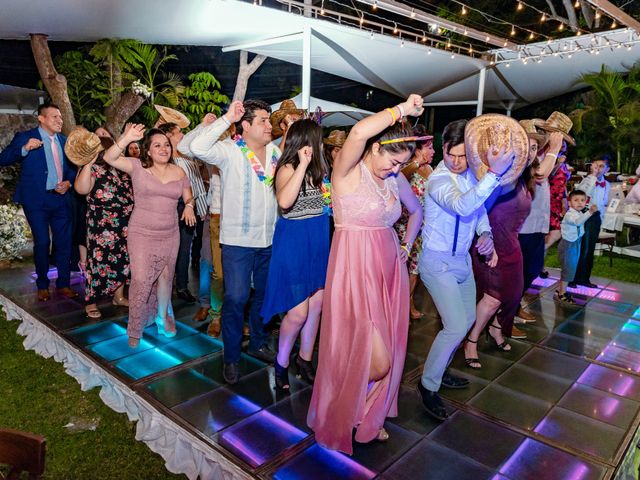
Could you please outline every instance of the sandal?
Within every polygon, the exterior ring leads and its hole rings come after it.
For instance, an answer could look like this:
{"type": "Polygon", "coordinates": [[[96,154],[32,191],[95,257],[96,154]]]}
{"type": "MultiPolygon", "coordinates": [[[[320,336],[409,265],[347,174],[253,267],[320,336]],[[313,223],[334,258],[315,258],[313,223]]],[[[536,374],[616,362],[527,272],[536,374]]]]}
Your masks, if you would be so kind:
{"type": "Polygon", "coordinates": [[[572,297],[570,293],[566,292],[562,294],[557,290],[556,289],[554,298],[559,301],[569,304],[574,305],[576,304],[575,300],[572,297]]]}
{"type": "Polygon", "coordinates": [[[100,311],[97,307],[98,306],[89,306],[85,307],[85,314],[88,318],[93,319],[99,319],[103,316],[102,315],[100,311]]]}
{"type": "MultiPolygon", "coordinates": [[[[482,366],[479,361],[479,358],[467,358],[465,354],[465,363],[468,368],[475,369],[480,369],[482,366]]],[[[474,341],[467,337],[464,343],[468,343],[477,344],[478,340],[474,341]]]]}
{"type": "Polygon", "coordinates": [[[127,298],[123,296],[119,297],[113,297],[112,302],[113,305],[116,306],[129,307],[129,302],[127,298]]]}
{"type": "Polygon", "coordinates": [[[380,442],[384,442],[388,441],[389,437],[389,435],[385,428],[381,428],[378,433],[375,439],[380,442]]]}
{"type": "Polygon", "coordinates": [[[496,343],[496,347],[499,351],[506,352],[510,351],[512,346],[508,344],[506,340],[502,340],[504,341],[498,345],[497,341],[490,333],[490,329],[492,328],[496,329],[501,330],[501,327],[499,325],[497,326],[492,323],[491,322],[488,327],[485,334],[488,341],[490,337],[496,343]]]}

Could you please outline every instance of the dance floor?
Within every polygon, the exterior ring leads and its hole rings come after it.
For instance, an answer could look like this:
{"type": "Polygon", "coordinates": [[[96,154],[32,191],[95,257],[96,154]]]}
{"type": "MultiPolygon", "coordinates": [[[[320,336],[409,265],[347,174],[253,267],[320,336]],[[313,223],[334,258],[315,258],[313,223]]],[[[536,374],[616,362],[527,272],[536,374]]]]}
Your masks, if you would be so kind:
{"type": "MultiPolygon", "coordinates": [[[[127,347],[126,312],[108,304],[101,306],[105,317],[97,323],[85,318],[82,302],[53,297],[49,303],[37,303],[32,272],[26,269],[0,270],[0,294],[37,319],[118,381],[126,385],[168,419],[187,430],[210,447],[211,459],[221,456],[239,466],[249,477],[282,479],[509,479],[513,480],[637,478],[640,411],[640,287],[597,278],[599,288],[574,291],[579,304],[571,307],[553,301],[553,286],[558,273],[552,271],[549,280],[538,279],[530,292],[530,310],[539,316],[537,323],[517,326],[528,333],[527,341],[511,340],[511,352],[496,351],[494,343],[480,340],[481,370],[466,369],[461,349],[452,362],[453,372],[471,380],[470,389],[441,391],[452,416],[444,423],[433,422],[423,409],[416,388],[427,351],[440,326],[434,306],[424,290],[418,290],[417,303],[426,316],[411,325],[404,377],[399,399],[399,416],[385,423],[391,439],[385,443],[357,444],[351,457],[320,447],[305,422],[312,387],[293,377],[291,395],[275,393],[273,367],[244,355],[241,362],[242,379],[231,387],[221,379],[223,342],[205,335],[206,325],[196,325],[190,320],[196,307],[173,301],[179,324],[176,338],[160,337],[149,327],[138,349],[127,347]]],[[[80,292],[80,278],[75,278],[73,287],[80,292]]]]}

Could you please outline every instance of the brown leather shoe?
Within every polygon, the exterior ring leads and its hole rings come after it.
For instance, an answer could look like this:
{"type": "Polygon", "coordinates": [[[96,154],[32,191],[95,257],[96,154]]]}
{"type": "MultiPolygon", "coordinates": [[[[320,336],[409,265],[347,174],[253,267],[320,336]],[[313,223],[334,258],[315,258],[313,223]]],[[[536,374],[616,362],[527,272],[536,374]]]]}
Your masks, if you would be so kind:
{"type": "Polygon", "coordinates": [[[68,287],[64,287],[62,288],[58,288],[57,291],[58,294],[70,299],[78,297],[78,293],[68,287]]]}
{"type": "Polygon", "coordinates": [[[207,330],[207,334],[212,337],[217,338],[219,337],[221,330],[221,326],[220,319],[218,318],[214,318],[210,323],[207,330]]]}
{"type": "Polygon", "coordinates": [[[44,302],[48,301],[50,299],[50,295],[48,289],[38,289],[37,293],[37,297],[39,301],[44,302]]]}
{"type": "Polygon", "coordinates": [[[518,339],[523,339],[527,338],[527,334],[516,327],[514,325],[512,328],[511,338],[518,339]]]}
{"type": "Polygon", "coordinates": [[[209,308],[205,307],[200,307],[194,315],[193,318],[194,321],[201,322],[205,321],[208,317],[209,308]]]}
{"type": "Polygon", "coordinates": [[[518,311],[516,315],[518,317],[526,323],[532,323],[536,321],[537,317],[533,314],[527,311],[521,306],[518,311]]]}

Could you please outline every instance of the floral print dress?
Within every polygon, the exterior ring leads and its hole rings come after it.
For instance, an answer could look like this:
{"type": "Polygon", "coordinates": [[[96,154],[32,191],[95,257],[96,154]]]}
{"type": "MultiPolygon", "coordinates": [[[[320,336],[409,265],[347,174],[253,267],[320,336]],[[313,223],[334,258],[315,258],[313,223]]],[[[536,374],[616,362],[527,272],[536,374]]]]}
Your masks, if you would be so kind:
{"type": "MultiPolygon", "coordinates": [[[[410,274],[418,275],[418,264],[420,256],[422,252],[422,241],[421,228],[415,241],[408,260],[408,270],[410,274]]],[[[424,209],[424,198],[426,190],[426,183],[427,179],[417,171],[411,177],[409,182],[412,189],[419,201],[424,209]]],[[[394,226],[398,235],[400,242],[402,242],[406,233],[407,226],[409,219],[409,213],[403,205],[401,217],[394,226]]]]}
{"type": "Polygon", "coordinates": [[[103,164],[93,164],[92,169],[92,177],[96,180],[93,189],[87,196],[87,247],[88,251],[86,289],[85,299],[88,304],[95,303],[99,298],[112,296],[120,286],[129,283],[129,258],[127,248],[127,235],[129,218],[133,209],[133,196],[130,175],[103,164]]]}

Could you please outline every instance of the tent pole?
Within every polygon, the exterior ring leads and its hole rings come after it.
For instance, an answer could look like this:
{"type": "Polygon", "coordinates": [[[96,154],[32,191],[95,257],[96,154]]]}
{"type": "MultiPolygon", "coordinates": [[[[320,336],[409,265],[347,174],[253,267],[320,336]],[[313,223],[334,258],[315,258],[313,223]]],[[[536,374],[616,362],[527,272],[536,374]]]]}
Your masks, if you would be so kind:
{"type": "Polygon", "coordinates": [[[302,74],[302,103],[301,108],[305,110],[309,110],[310,100],[311,68],[311,27],[305,24],[303,32],[303,54],[302,65],[303,69],[302,74]]]}
{"type": "Polygon", "coordinates": [[[482,115],[483,111],[483,107],[485,87],[486,71],[486,67],[483,67],[480,71],[478,91],[477,107],[476,112],[476,116],[482,115]]]}

